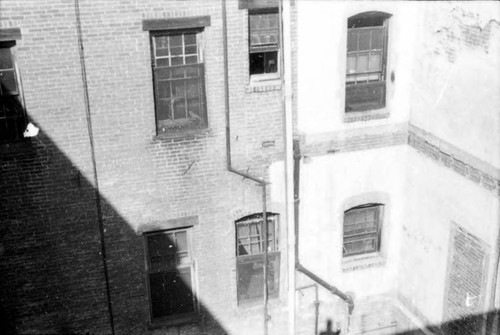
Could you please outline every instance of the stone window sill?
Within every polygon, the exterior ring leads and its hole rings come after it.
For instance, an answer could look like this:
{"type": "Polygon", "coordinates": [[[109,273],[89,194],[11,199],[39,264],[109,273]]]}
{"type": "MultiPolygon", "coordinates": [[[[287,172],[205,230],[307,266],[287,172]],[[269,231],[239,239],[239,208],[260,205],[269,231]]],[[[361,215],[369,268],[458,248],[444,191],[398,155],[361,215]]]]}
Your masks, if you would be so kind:
{"type": "Polygon", "coordinates": [[[149,324],[149,330],[156,330],[168,327],[186,324],[192,324],[196,323],[201,319],[197,313],[186,313],[184,314],[174,315],[166,317],[159,318],[152,320],[149,324]]]}
{"type": "Polygon", "coordinates": [[[169,132],[164,133],[153,136],[153,141],[170,140],[183,140],[199,138],[206,137],[212,134],[212,130],[209,128],[194,128],[192,129],[185,129],[169,132]]]}
{"type": "Polygon", "coordinates": [[[344,117],[343,121],[346,123],[362,121],[366,121],[380,119],[388,118],[390,115],[389,111],[385,108],[381,109],[358,112],[354,112],[344,113],[344,117]]]}
{"type": "Polygon", "coordinates": [[[383,267],[386,263],[386,259],[379,253],[375,253],[371,254],[363,255],[347,257],[342,260],[342,272],[349,272],[371,268],[376,267],[383,267]]]}
{"type": "Polygon", "coordinates": [[[260,80],[251,80],[250,84],[246,87],[246,93],[253,93],[266,92],[277,91],[281,90],[281,79],[279,78],[272,78],[274,79],[260,80]]]}

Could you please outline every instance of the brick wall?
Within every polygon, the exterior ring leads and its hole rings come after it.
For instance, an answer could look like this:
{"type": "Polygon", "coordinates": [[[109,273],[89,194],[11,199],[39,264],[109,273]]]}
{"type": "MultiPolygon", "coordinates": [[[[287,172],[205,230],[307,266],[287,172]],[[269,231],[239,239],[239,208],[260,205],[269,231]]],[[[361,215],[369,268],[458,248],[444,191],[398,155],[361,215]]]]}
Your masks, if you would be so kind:
{"type": "MultiPolygon", "coordinates": [[[[261,186],[226,171],[226,160],[221,5],[218,1],[153,1],[125,1],[81,1],[80,9],[98,177],[101,195],[111,301],[116,333],[153,333],[168,329],[185,334],[208,332],[254,333],[262,330],[262,306],[236,306],[234,212],[249,213],[262,211],[261,186]],[[178,138],[156,138],[149,33],[142,30],[142,19],[198,16],[210,15],[212,24],[203,30],[206,95],[208,110],[208,129],[204,133],[178,138]],[[171,328],[150,323],[149,316],[142,233],[149,230],[168,229],[172,220],[197,216],[200,223],[192,228],[198,294],[205,319],[197,324],[171,328]]],[[[22,77],[27,112],[31,121],[41,128],[41,135],[18,145],[2,144],[1,174],[1,215],[9,220],[2,238],[2,279],[14,293],[2,299],[2,308],[9,313],[12,326],[20,332],[81,332],[110,333],[110,328],[94,195],[92,166],[86,120],[76,32],[74,3],[65,1],[40,2],[36,1],[1,1],[0,27],[19,27],[23,35],[16,48],[18,66],[22,77]]],[[[267,165],[283,157],[281,86],[251,88],[248,77],[247,30],[247,10],[239,10],[237,1],[228,1],[229,75],[233,166],[258,177],[267,179],[267,165]]],[[[285,261],[282,261],[281,298],[274,301],[270,311],[275,329],[284,329],[282,302],[285,296],[285,261]]]]}

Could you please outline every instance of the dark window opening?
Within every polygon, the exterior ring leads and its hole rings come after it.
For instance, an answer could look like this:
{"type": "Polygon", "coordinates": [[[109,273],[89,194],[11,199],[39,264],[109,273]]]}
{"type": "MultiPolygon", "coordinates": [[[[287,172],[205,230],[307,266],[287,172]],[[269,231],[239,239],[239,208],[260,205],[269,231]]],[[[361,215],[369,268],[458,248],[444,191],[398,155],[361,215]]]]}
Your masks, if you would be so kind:
{"type": "Polygon", "coordinates": [[[363,254],[368,254],[380,251],[381,227],[383,212],[383,204],[367,204],[352,208],[344,212],[343,235],[343,256],[345,257],[363,254]]]}
{"type": "Polygon", "coordinates": [[[265,11],[253,12],[249,13],[249,63],[250,75],[267,74],[271,74],[278,73],[279,32],[279,17],[277,11],[274,9],[265,11]]]}
{"type": "Polygon", "coordinates": [[[12,50],[15,45],[14,41],[10,42],[0,42],[0,141],[7,141],[21,139],[26,125],[26,118],[21,95],[19,83],[15,67],[15,63],[12,50]]]}
{"type": "Polygon", "coordinates": [[[345,108],[346,112],[367,111],[365,110],[379,109],[385,107],[386,83],[387,39],[388,14],[377,12],[369,12],[356,15],[348,19],[347,53],[346,76],[346,91],[345,108]]]}
{"type": "Polygon", "coordinates": [[[192,288],[192,263],[189,239],[189,231],[185,229],[180,230],[156,232],[146,234],[147,256],[147,267],[149,286],[151,314],[153,319],[196,312],[195,311],[195,299],[192,288]]]}
{"type": "MultiPolygon", "coordinates": [[[[237,289],[238,303],[249,301],[259,300],[263,297],[264,283],[264,272],[263,243],[264,241],[262,232],[263,226],[262,214],[256,214],[236,221],[236,245],[237,267],[237,289]]],[[[279,295],[279,280],[280,254],[278,244],[278,215],[269,213],[267,216],[267,249],[268,253],[267,260],[267,275],[268,297],[276,297],[279,295]]]]}
{"type": "Polygon", "coordinates": [[[199,38],[199,31],[192,31],[180,32],[152,33],[153,69],[156,110],[156,125],[158,134],[189,128],[203,128],[207,126],[207,117],[205,99],[204,74],[204,65],[201,54],[199,38]]]}

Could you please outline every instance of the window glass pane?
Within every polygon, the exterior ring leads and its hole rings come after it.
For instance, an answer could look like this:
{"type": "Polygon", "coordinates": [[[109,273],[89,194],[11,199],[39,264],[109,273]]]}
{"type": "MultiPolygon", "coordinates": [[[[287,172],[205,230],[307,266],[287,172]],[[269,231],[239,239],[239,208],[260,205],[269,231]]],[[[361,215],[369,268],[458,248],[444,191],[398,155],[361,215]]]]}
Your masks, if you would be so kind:
{"type": "Polygon", "coordinates": [[[197,44],[196,37],[196,33],[188,33],[184,34],[184,41],[185,45],[195,45],[197,44]]]}
{"type": "Polygon", "coordinates": [[[268,14],[252,14],[249,16],[250,24],[250,45],[253,46],[277,44],[279,39],[278,17],[278,13],[270,13],[268,14]]]}
{"type": "Polygon", "coordinates": [[[167,66],[171,65],[169,63],[169,59],[167,58],[158,58],[160,59],[156,59],[156,65],[160,67],[163,66],[167,66]]]}
{"type": "Polygon", "coordinates": [[[189,312],[194,312],[194,307],[193,296],[190,288],[191,276],[190,270],[181,272],[175,271],[163,272],[151,274],[149,275],[151,296],[152,314],[154,318],[189,312]]]}
{"type": "Polygon", "coordinates": [[[183,80],[179,80],[177,81],[172,81],[172,92],[174,97],[179,98],[184,98],[185,96],[185,81],[183,80]]]}
{"type": "MultiPolygon", "coordinates": [[[[250,300],[262,298],[263,294],[263,283],[264,279],[263,274],[263,265],[264,261],[261,256],[255,258],[238,261],[237,268],[237,285],[238,301],[241,302],[246,300],[250,300]]],[[[279,253],[268,254],[267,280],[269,296],[277,296],[279,293],[279,277],[280,257],[279,253]]]]}
{"type": "Polygon", "coordinates": [[[369,57],[369,71],[377,71],[381,70],[381,54],[379,53],[371,53],[369,57]]]}
{"type": "Polygon", "coordinates": [[[165,120],[170,119],[172,118],[171,109],[171,99],[161,99],[158,101],[157,108],[157,119],[160,120],[165,120]]]}
{"type": "Polygon", "coordinates": [[[382,49],[383,47],[383,41],[384,33],[383,35],[384,30],[382,29],[373,29],[372,32],[372,44],[371,49],[382,49]]]}
{"type": "Polygon", "coordinates": [[[168,56],[169,54],[169,50],[166,48],[157,48],[156,51],[156,55],[157,57],[168,56]]]}
{"type": "Polygon", "coordinates": [[[250,75],[257,74],[263,74],[265,71],[265,60],[264,53],[260,52],[262,53],[250,53],[249,68],[250,66],[250,75]]]}
{"type": "Polygon", "coordinates": [[[1,91],[3,95],[8,94],[16,94],[18,93],[17,88],[17,84],[14,70],[3,70],[5,71],[0,71],[0,79],[1,91]]]}
{"type": "Polygon", "coordinates": [[[356,72],[358,73],[363,72],[367,72],[368,70],[368,54],[359,54],[357,60],[356,72]]]}
{"type": "Polygon", "coordinates": [[[184,99],[182,98],[176,98],[174,101],[174,107],[173,105],[174,113],[174,119],[183,119],[187,118],[186,111],[186,103],[184,99]]]}
{"type": "Polygon", "coordinates": [[[188,55],[193,54],[191,55],[196,55],[197,53],[197,46],[195,45],[186,45],[185,48],[185,54],[188,55]]]}
{"type": "Polygon", "coordinates": [[[171,85],[170,81],[169,81],[161,80],[163,81],[158,81],[157,90],[158,90],[157,94],[160,99],[165,98],[170,98],[171,94],[170,89],[171,89],[171,85]]]}
{"type": "Polygon", "coordinates": [[[154,36],[155,44],[156,48],[159,49],[168,49],[168,37],[166,36],[156,36],[155,38],[154,36]]]}
{"type": "Polygon", "coordinates": [[[150,271],[154,272],[167,269],[175,268],[176,264],[175,257],[175,248],[174,243],[171,238],[169,238],[167,234],[156,234],[148,237],[148,252],[150,263],[150,271]]]}
{"type": "Polygon", "coordinates": [[[170,54],[173,56],[178,56],[183,54],[183,50],[182,46],[177,46],[179,47],[171,47],[170,50],[170,54]]]}
{"type": "Polygon", "coordinates": [[[370,50],[371,30],[364,30],[366,29],[359,31],[359,50],[361,51],[370,50]]]}
{"type": "Polygon", "coordinates": [[[264,72],[267,73],[276,73],[277,71],[278,65],[277,67],[278,61],[278,55],[277,51],[272,51],[274,52],[265,52],[264,55],[265,56],[264,63],[264,72]]]}
{"type": "Polygon", "coordinates": [[[182,46],[182,35],[170,35],[169,38],[169,44],[170,48],[177,46],[182,46]]]}
{"type": "Polygon", "coordinates": [[[183,65],[183,57],[172,57],[171,60],[171,66],[182,65],[183,65]]]}
{"type": "Polygon", "coordinates": [[[358,50],[358,45],[357,47],[358,41],[358,31],[356,30],[349,30],[348,33],[348,38],[347,51],[349,52],[358,50]]]}
{"type": "Polygon", "coordinates": [[[187,233],[184,231],[180,232],[175,233],[176,241],[177,252],[186,251],[187,249],[187,233]]]}
{"type": "Polygon", "coordinates": [[[354,55],[348,55],[347,58],[347,66],[346,68],[347,74],[351,74],[356,73],[356,56],[354,55]]]}
{"type": "Polygon", "coordinates": [[[9,48],[0,48],[0,70],[5,69],[12,69],[13,67],[11,52],[11,49],[9,48]]]}
{"type": "Polygon", "coordinates": [[[201,109],[199,99],[188,99],[188,113],[190,118],[193,119],[201,120],[201,116],[200,113],[201,109]]]}

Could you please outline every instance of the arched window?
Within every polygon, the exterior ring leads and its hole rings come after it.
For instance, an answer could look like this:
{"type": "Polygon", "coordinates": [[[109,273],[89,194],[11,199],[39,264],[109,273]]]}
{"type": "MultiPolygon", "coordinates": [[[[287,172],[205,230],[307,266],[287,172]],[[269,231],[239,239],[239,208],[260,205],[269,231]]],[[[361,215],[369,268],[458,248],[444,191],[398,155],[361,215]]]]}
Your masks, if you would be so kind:
{"type": "Polygon", "coordinates": [[[390,14],[379,12],[365,12],[353,16],[348,19],[346,82],[345,112],[357,112],[378,109],[385,107],[386,83],[387,43],[388,20],[390,14]]]}
{"type": "MultiPolygon", "coordinates": [[[[264,287],[264,256],[263,258],[264,249],[263,224],[262,213],[258,213],[241,218],[235,222],[236,238],[237,280],[237,287],[238,303],[249,301],[258,300],[263,297],[264,287]]],[[[267,233],[268,269],[267,273],[268,297],[279,296],[279,271],[280,261],[279,242],[278,238],[279,234],[279,223],[277,214],[267,213],[267,233]]]]}
{"type": "Polygon", "coordinates": [[[375,253],[380,251],[381,237],[381,231],[383,219],[383,213],[384,205],[377,203],[370,203],[350,208],[344,212],[343,233],[343,257],[347,257],[364,254],[375,253]]]}

